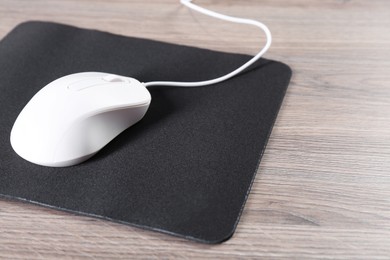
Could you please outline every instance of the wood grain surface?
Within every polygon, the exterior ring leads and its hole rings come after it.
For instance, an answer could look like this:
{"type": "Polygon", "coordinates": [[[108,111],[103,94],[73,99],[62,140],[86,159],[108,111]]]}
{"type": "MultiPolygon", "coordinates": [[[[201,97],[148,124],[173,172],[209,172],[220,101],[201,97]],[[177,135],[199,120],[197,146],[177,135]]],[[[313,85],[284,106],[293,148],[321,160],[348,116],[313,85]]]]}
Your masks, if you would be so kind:
{"type": "MultiPolygon", "coordinates": [[[[0,200],[0,259],[55,259],[176,258],[204,258],[303,259],[308,258],[331,259],[390,259],[390,1],[382,0],[353,1],[343,0],[280,0],[214,1],[198,0],[198,4],[226,14],[258,19],[269,25],[274,37],[273,45],[265,57],[287,63],[292,67],[294,74],[246,206],[235,234],[229,241],[219,245],[207,245],[191,242],[166,235],[88,217],[78,216],[16,201],[0,200]]],[[[133,1],[128,0],[0,0],[0,39],[19,23],[28,20],[53,21],[120,34],[225,51],[252,54],[256,53],[263,38],[256,28],[239,25],[227,24],[190,11],[174,0],[133,1]]]]}

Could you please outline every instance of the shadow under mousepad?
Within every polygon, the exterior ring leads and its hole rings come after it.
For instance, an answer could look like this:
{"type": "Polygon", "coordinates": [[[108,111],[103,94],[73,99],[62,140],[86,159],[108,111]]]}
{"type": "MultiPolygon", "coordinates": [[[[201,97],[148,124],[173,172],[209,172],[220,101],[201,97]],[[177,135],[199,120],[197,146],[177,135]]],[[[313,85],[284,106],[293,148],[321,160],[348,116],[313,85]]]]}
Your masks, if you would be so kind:
{"type": "Polygon", "coordinates": [[[143,82],[159,80],[184,81],[197,81],[210,79],[226,74],[241,65],[251,57],[246,55],[232,54],[141,39],[119,36],[103,32],[44,22],[27,22],[18,26],[0,42],[0,195],[10,198],[14,198],[85,215],[89,215],[208,243],[219,243],[231,237],[236,227],[291,76],[289,67],[279,62],[262,59],[242,74],[222,83],[210,86],[195,88],[157,87],[149,88],[152,100],[149,110],[141,121],[123,132],[93,157],[80,165],[64,168],[53,168],[34,165],[19,157],[12,149],[9,139],[12,126],[21,110],[37,91],[53,80],[69,74],[87,71],[107,72],[135,78],[143,82]]]}

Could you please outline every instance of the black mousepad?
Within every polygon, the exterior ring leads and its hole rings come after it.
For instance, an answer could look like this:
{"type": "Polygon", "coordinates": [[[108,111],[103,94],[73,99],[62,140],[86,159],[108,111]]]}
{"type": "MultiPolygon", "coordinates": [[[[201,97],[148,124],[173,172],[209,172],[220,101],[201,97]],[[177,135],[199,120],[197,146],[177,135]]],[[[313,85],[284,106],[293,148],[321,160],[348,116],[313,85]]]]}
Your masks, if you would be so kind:
{"type": "Polygon", "coordinates": [[[26,22],[14,28],[0,43],[0,195],[81,214],[98,217],[208,243],[219,243],[231,237],[236,227],[291,76],[291,68],[279,62],[262,59],[240,75],[222,83],[210,86],[197,88],[151,87],[152,103],[145,117],[137,124],[123,132],[91,159],[79,165],[65,168],[53,168],[34,165],[17,156],[10,145],[9,137],[14,122],[21,110],[37,91],[53,80],[68,74],[87,71],[107,72],[132,77],[144,82],[159,80],[196,81],[214,78],[226,74],[248,60],[251,56],[226,53],[135,38],[120,36],[93,30],[87,30],[59,24],[43,22],[26,22]]]}

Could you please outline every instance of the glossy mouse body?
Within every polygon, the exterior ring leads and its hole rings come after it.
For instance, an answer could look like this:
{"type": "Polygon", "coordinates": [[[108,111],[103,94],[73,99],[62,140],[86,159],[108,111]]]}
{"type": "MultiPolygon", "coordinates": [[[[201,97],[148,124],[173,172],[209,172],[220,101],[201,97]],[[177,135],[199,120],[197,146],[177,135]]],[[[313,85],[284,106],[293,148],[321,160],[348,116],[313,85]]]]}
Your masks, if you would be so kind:
{"type": "Polygon", "coordinates": [[[105,73],[93,72],[85,72],[70,75],[57,79],[44,87],[31,99],[21,112],[15,122],[11,132],[10,142],[15,152],[23,158],[33,163],[45,166],[59,167],[70,166],[81,163],[91,157],[123,131],[142,119],[149,107],[151,100],[150,94],[143,84],[132,78],[105,73]]]}

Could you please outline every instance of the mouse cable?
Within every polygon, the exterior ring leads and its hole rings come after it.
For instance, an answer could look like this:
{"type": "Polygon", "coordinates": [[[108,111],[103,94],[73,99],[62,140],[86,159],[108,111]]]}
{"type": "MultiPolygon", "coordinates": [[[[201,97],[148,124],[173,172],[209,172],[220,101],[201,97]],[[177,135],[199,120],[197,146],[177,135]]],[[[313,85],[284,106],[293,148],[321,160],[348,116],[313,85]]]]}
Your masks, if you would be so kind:
{"type": "Polygon", "coordinates": [[[189,87],[197,87],[209,85],[221,82],[226,80],[236,75],[244,70],[255,62],[262,57],[263,54],[268,50],[271,45],[272,37],[270,32],[267,26],[260,22],[254,20],[234,17],[221,14],[214,12],[191,3],[192,0],[180,0],[181,3],[189,8],[206,15],[230,22],[245,24],[253,25],[258,27],[264,31],[266,38],[266,43],[259,53],[257,54],[251,59],[240,67],[229,73],[223,76],[214,79],[202,81],[194,82],[186,82],[164,81],[155,81],[143,83],[145,87],[156,86],[166,86],[189,87]]]}

